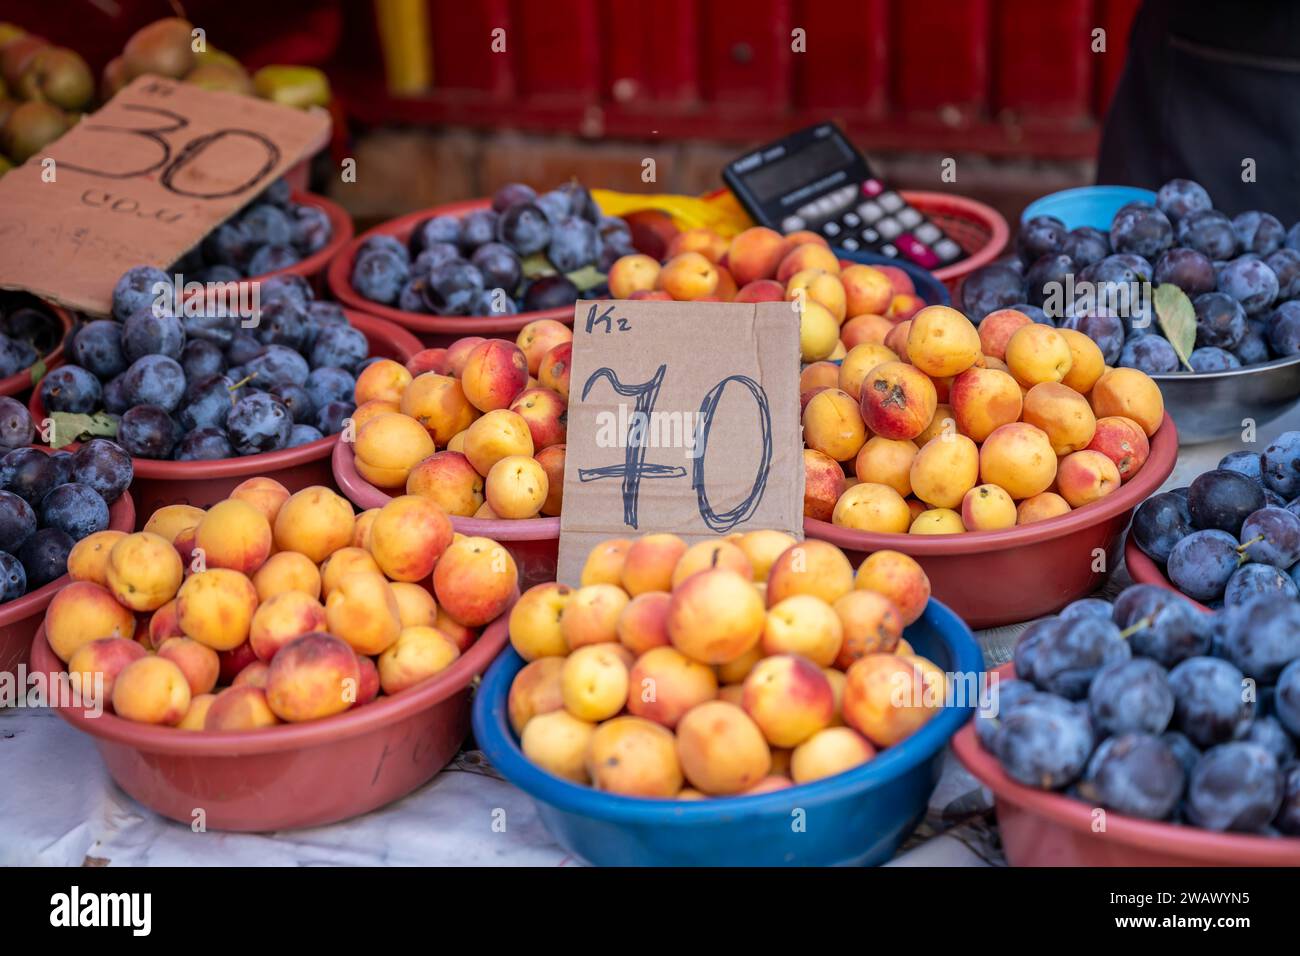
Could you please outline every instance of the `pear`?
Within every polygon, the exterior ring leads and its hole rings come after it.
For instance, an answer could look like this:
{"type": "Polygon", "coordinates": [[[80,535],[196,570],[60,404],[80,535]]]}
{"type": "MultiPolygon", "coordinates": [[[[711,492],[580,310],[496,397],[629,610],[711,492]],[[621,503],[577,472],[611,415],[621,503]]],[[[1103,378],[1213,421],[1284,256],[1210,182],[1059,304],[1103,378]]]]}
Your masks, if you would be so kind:
{"type": "Polygon", "coordinates": [[[19,93],[27,99],[43,99],[66,110],[79,110],[88,105],[94,94],[94,80],[88,67],[80,55],[70,49],[55,47],[46,47],[35,54],[20,79],[19,93]]]}
{"type": "Polygon", "coordinates": [[[210,90],[228,91],[245,95],[253,95],[253,83],[245,70],[237,64],[233,67],[221,61],[200,62],[185,76],[184,81],[210,90]]]}
{"type": "Polygon", "coordinates": [[[59,108],[49,103],[33,100],[18,105],[9,115],[0,134],[0,144],[13,161],[20,164],[43,149],[47,145],[60,137],[67,130],[67,118],[59,108]]]}
{"type": "Polygon", "coordinates": [[[107,102],[121,89],[128,84],[131,78],[127,72],[125,61],[121,55],[109,61],[105,66],[101,77],[100,90],[100,97],[102,101],[107,102]]]}
{"type": "Polygon", "coordinates": [[[0,47],[4,46],[13,40],[20,38],[27,35],[23,28],[8,22],[0,22],[0,47]]]}
{"type": "Polygon", "coordinates": [[[194,67],[195,57],[192,47],[192,25],[182,18],[165,18],[146,25],[129,38],[123,49],[122,55],[128,76],[132,78],[148,74],[181,79],[194,67]]]}
{"type": "Polygon", "coordinates": [[[0,48],[0,75],[11,90],[17,91],[22,76],[37,53],[50,45],[46,41],[30,34],[14,39],[0,48]]]}
{"type": "Polygon", "coordinates": [[[284,105],[302,108],[313,106],[327,106],[330,101],[330,89],[328,80],[323,72],[313,67],[281,65],[270,65],[260,69],[254,74],[253,81],[258,96],[284,105]]]}

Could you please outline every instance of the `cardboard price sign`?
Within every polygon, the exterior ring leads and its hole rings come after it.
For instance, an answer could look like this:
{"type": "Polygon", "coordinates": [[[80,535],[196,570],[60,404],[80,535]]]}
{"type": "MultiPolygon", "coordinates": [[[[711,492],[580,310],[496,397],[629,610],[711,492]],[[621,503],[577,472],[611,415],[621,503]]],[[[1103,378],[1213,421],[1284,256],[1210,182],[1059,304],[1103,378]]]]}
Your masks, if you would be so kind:
{"type": "Polygon", "coordinates": [[[575,310],[558,580],[576,586],[589,549],[604,539],[670,531],[690,541],[758,528],[773,528],[802,536],[804,470],[799,409],[799,322],[789,303],[700,303],[649,301],[579,301],[575,310]]]}
{"type": "Polygon", "coordinates": [[[139,264],[166,268],[302,158],[320,149],[328,139],[331,119],[322,111],[306,112],[246,96],[209,90],[163,78],[141,76],[41,153],[0,179],[0,288],[23,289],[78,310],[100,315],[110,312],[112,289],[122,273],[139,264]]]}

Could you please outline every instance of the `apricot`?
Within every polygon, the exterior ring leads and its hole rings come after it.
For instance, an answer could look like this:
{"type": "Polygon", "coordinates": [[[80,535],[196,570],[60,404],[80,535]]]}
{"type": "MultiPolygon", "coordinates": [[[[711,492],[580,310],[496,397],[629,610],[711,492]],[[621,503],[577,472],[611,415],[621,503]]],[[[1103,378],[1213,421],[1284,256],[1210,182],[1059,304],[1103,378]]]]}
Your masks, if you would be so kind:
{"type": "Polygon", "coordinates": [[[813,595],[830,604],[853,588],[853,570],[847,558],[838,548],[827,542],[809,538],[790,548],[776,559],[769,574],[766,592],[766,603],[769,608],[792,596],[799,594],[813,595]]]}
{"type": "Polygon", "coordinates": [[[635,291],[649,291],[656,288],[661,268],[660,263],[650,255],[638,254],[623,255],[615,261],[608,274],[608,279],[611,297],[615,299],[626,299],[635,291]]]}
{"type": "Polygon", "coordinates": [[[840,272],[839,261],[825,243],[810,242],[794,244],[786,237],[788,250],[778,264],[774,278],[779,282],[788,283],[792,277],[799,273],[813,270],[834,276],[840,272]]]}
{"type": "Polygon", "coordinates": [[[147,656],[147,650],[137,641],[122,637],[109,637],[92,640],[82,644],[67,660],[67,673],[75,680],[74,688],[79,687],[83,702],[90,704],[96,701],[111,704],[114,684],[118,675],[129,663],[147,656]]]}
{"type": "Polygon", "coordinates": [[[911,494],[910,469],[918,450],[917,445],[909,440],[896,440],[873,436],[867,440],[856,457],[853,470],[860,481],[887,485],[904,497],[911,494]]]}
{"type": "Polygon", "coordinates": [[[1086,448],[1103,453],[1114,462],[1122,482],[1126,482],[1140,471],[1149,456],[1150,447],[1145,432],[1137,422],[1121,416],[1108,416],[1097,420],[1094,436],[1086,448]]]}
{"type": "Polygon", "coordinates": [[[437,604],[430,592],[418,584],[406,582],[391,582],[390,587],[398,605],[399,619],[403,628],[418,626],[435,627],[437,622],[437,604]]]}
{"type": "Polygon", "coordinates": [[[846,305],[844,289],[837,276],[820,268],[807,268],[791,274],[786,281],[785,298],[790,301],[795,301],[802,296],[804,302],[811,301],[821,305],[840,323],[844,322],[846,305]]]}
{"type": "MultiPolygon", "coordinates": [[[[834,667],[823,667],[822,671],[830,684],[833,692],[835,712],[830,726],[843,726],[842,713],[842,706],[843,694],[846,683],[844,672],[834,667]]],[[[900,640],[900,646],[906,642],[900,640]]],[[[788,758],[790,752],[786,752],[788,758]]]]}
{"type": "Polygon", "coordinates": [[[774,277],[781,262],[789,249],[788,242],[780,233],[766,227],[756,226],[745,230],[733,237],[727,251],[727,265],[738,285],[742,288],[750,282],[774,277]]]}
{"type": "Polygon", "coordinates": [[[452,665],[460,653],[456,645],[447,637],[433,627],[415,626],[403,628],[396,641],[379,656],[377,665],[382,689],[386,694],[393,695],[443,671],[452,665]]]}
{"type": "Polygon", "coordinates": [[[191,731],[199,731],[204,729],[208,712],[217,695],[212,693],[198,694],[191,697],[190,705],[182,719],[175,725],[177,729],[191,731]]]}
{"type": "Polygon", "coordinates": [[[355,525],[353,508],[350,502],[330,489],[322,486],[310,486],[293,494],[280,509],[273,529],[276,548],[281,551],[298,551],[318,565],[336,550],[350,545],[355,525]]]}
{"type": "Polygon", "coordinates": [[[838,616],[826,602],[810,595],[794,595],[779,602],[768,610],[761,640],[761,651],[767,655],[789,654],[800,655],[823,667],[829,666],[838,655],[843,639],[843,628],[838,616]]]}
{"type": "Polygon", "coordinates": [[[204,561],[208,568],[226,568],[250,575],[256,572],[270,555],[273,543],[272,529],[263,512],[245,501],[235,498],[231,498],[213,505],[197,526],[195,534],[195,547],[202,549],[204,561]]]}
{"type": "Polygon", "coordinates": [[[560,631],[568,648],[573,650],[583,646],[601,643],[613,643],[618,641],[618,622],[623,611],[629,603],[628,595],[620,588],[611,584],[594,584],[581,587],[574,592],[565,603],[560,616],[560,631]]]}
{"type": "Polygon", "coordinates": [[[1056,478],[1057,458],[1047,434],[1041,429],[1027,423],[1019,422],[1001,426],[988,436],[979,452],[979,477],[982,482],[1001,486],[1014,499],[1018,500],[1034,496],[1048,489],[1056,478]]]}
{"type": "Polygon", "coordinates": [[[788,653],[761,659],[745,679],[742,694],[742,707],[758,726],[769,744],[778,747],[794,747],[831,723],[834,716],[834,695],[830,684],[818,666],[806,658],[788,653]]]}
{"type": "Polygon", "coordinates": [[[697,705],[717,697],[718,681],[712,668],[687,657],[672,647],[660,646],[648,650],[637,659],[630,671],[627,707],[629,712],[670,729],[674,728],[685,713],[697,705]]]}
{"type": "Polygon", "coordinates": [[[677,729],[677,752],[685,778],[699,791],[712,795],[736,794],[749,789],[769,774],[772,760],[770,749],[758,725],[741,707],[719,700],[703,703],[692,709],[679,721],[677,729]]]}
{"type": "Polygon", "coordinates": [[[667,619],[671,596],[664,592],[645,592],[632,599],[620,614],[617,624],[618,641],[637,657],[657,647],[671,644],[667,628],[667,619]]]}
{"type": "Polygon", "coordinates": [[[1017,525],[1024,525],[1069,513],[1071,508],[1068,502],[1058,494],[1051,492],[1045,492],[1023,499],[1017,506],[1017,525]]]}
{"type": "Polygon", "coordinates": [[[300,591],[287,591],[273,596],[259,605],[251,621],[248,639],[258,659],[270,663],[282,647],[299,636],[316,631],[324,631],[327,625],[325,607],[315,598],[300,591]]]}
{"type": "Polygon", "coordinates": [[[561,629],[562,613],[575,592],[566,585],[555,582],[547,582],[533,586],[524,592],[511,610],[508,625],[511,644],[517,653],[528,662],[550,657],[564,657],[570,650],[561,629]]]}
{"type": "Polygon", "coordinates": [[[150,532],[138,532],[123,537],[115,542],[109,553],[106,571],[107,587],[122,605],[136,611],[149,611],[157,609],[174,597],[181,584],[184,570],[179,555],[166,539],[150,532]]]}
{"type": "Polygon", "coordinates": [[[1120,416],[1136,421],[1148,438],[1155,434],[1164,419],[1164,403],[1159,387],[1152,378],[1140,370],[1131,368],[1117,368],[1103,374],[1097,381],[1090,394],[1091,405],[1097,418],[1120,416]]]}
{"type": "Polygon", "coordinates": [[[804,516],[826,521],[831,520],[835,506],[846,487],[845,475],[841,466],[832,457],[813,449],[804,449],[803,454],[805,472],[804,495],[804,516]]]}
{"type": "Polygon", "coordinates": [[[912,662],[895,654],[871,654],[858,660],[847,670],[843,712],[844,721],[878,747],[888,747],[902,742],[936,714],[944,701],[934,699],[933,690],[927,690],[924,673],[912,662]]]}
{"type": "Polygon", "coordinates": [[[534,517],[539,514],[549,492],[549,482],[545,471],[536,460],[529,456],[515,455],[498,460],[489,470],[485,485],[487,503],[498,517],[508,519],[525,519],[534,517]]]}
{"type": "Polygon", "coordinates": [[[354,573],[363,572],[382,574],[377,562],[368,550],[350,546],[334,552],[320,567],[321,597],[326,599],[345,577],[354,573]]]}
{"type": "Polygon", "coordinates": [[[981,340],[977,329],[963,314],[948,306],[936,305],[922,309],[912,317],[907,342],[907,357],[920,370],[936,378],[954,377],[970,368],[982,355],[981,340]]]}
{"type": "Polygon", "coordinates": [[[381,653],[395,642],[401,630],[400,608],[387,580],[379,572],[355,571],[344,576],[328,594],[325,604],[326,619],[329,632],[343,639],[359,654],[376,655],[381,653]]]}
{"type": "Polygon", "coordinates": [[[1027,388],[1042,382],[1060,382],[1069,374],[1073,359],[1070,347],[1064,336],[1055,327],[1034,323],[1018,328],[1006,343],[1005,360],[1012,375],[1018,383],[1027,388]]]}
{"type": "Polygon", "coordinates": [[[911,465],[910,478],[912,489],[917,498],[934,508],[957,508],[968,490],[974,487],[979,477],[980,452],[974,441],[964,435],[957,434],[940,438],[929,442],[919,450],[911,465]]]}
{"type": "Polygon", "coordinates": [[[674,568],[671,580],[671,588],[675,590],[684,580],[697,572],[711,568],[723,568],[731,570],[748,580],[753,580],[753,568],[744,552],[738,545],[724,539],[706,539],[688,547],[674,568]]]}
{"type": "Polygon", "coordinates": [[[860,400],[862,384],[872,370],[877,366],[886,362],[897,361],[898,356],[881,344],[859,344],[849,349],[840,366],[837,382],[832,384],[848,394],[856,401],[860,400]]]}
{"type": "Polygon", "coordinates": [[[149,518],[142,530],[162,537],[170,543],[183,530],[197,526],[206,513],[202,509],[189,505],[177,504],[165,506],[156,510],[149,518]]]}
{"type": "MultiPolygon", "coordinates": [[[[470,403],[459,380],[450,376],[429,372],[416,377],[403,393],[399,407],[402,414],[410,417],[423,426],[436,445],[447,445],[453,436],[469,427],[479,415],[479,411],[470,403]]],[[[365,426],[357,421],[358,436],[365,426]]]]}
{"type": "Polygon", "coordinates": [[[941,403],[936,405],[934,414],[930,422],[923,431],[912,440],[918,448],[923,447],[935,438],[945,435],[955,435],[958,431],[955,414],[951,405],[941,403]]]}
{"type": "Polygon", "coordinates": [[[426,372],[433,371],[443,374],[450,374],[450,364],[448,360],[449,349],[445,347],[424,348],[407,360],[405,366],[412,375],[417,377],[426,372]]]}
{"type": "Polygon", "coordinates": [[[513,456],[531,457],[535,451],[528,423],[518,414],[503,408],[489,412],[475,421],[466,432],[464,453],[477,472],[486,477],[492,466],[502,459],[513,456]]]}
{"type": "Polygon", "coordinates": [[[896,324],[886,334],[883,344],[900,357],[907,354],[907,339],[910,333],[911,320],[907,319],[896,324]]]}
{"type": "Polygon", "coordinates": [[[683,778],[677,755],[673,734],[658,724],[635,716],[615,718],[597,727],[591,737],[587,757],[587,772],[595,789],[636,797],[661,798],[675,797],[681,788],[683,778]]]}
{"type": "Polygon", "coordinates": [[[1005,361],[1006,347],[1012,335],[1022,327],[1031,324],[1032,320],[1022,312],[1009,308],[1003,308],[990,313],[979,322],[978,331],[982,354],[1005,361]]]}
{"type": "Polygon", "coordinates": [[[182,671],[188,683],[191,695],[205,694],[213,690],[219,677],[220,665],[216,651],[191,639],[184,637],[172,637],[164,641],[157,650],[157,656],[171,661],[182,671]]]}
{"type": "Polygon", "coordinates": [[[506,549],[491,539],[480,537],[466,537],[454,541],[444,552],[434,570],[433,579],[435,596],[441,609],[457,622],[468,627],[482,627],[505,612],[518,593],[519,573],[514,559],[506,549]]]}
{"type": "Polygon", "coordinates": [[[185,675],[173,661],[159,656],[146,656],[129,663],[119,671],[113,684],[112,701],[114,711],[118,716],[138,723],[172,725],[179,723],[189,709],[191,697],[190,687],[185,675]]]}
{"type": "Polygon", "coordinates": [[[569,396],[571,365],[572,342],[565,342],[554,347],[544,356],[537,374],[539,384],[556,392],[567,400],[569,396]]]}
{"type": "Polygon", "coordinates": [[[277,480],[267,477],[255,477],[244,480],[231,491],[229,498],[247,503],[263,514],[269,525],[273,525],[280,508],[290,496],[289,490],[277,480]]]}
{"type": "Polygon", "coordinates": [[[983,484],[975,487],[966,493],[961,504],[962,523],[967,531],[991,531],[1013,527],[1017,522],[1017,507],[1009,494],[999,486],[990,484],[983,484]]]}
{"type": "Polygon", "coordinates": [[[396,402],[392,402],[373,400],[357,406],[351,417],[352,427],[354,436],[362,428],[373,419],[383,414],[400,413],[400,405],[396,402]]]}
{"type": "Polygon", "coordinates": [[[866,739],[850,727],[826,727],[796,747],[791,757],[791,775],[795,784],[803,784],[839,774],[869,762],[876,754],[876,750],[866,739]]]}
{"type": "Polygon", "coordinates": [[[452,540],[452,527],[445,511],[434,502],[416,495],[403,495],[393,499],[382,507],[371,528],[370,551],[382,572],[391,580],[411,582],[422,580],[431,574],[434,566],[452,540]]]}
{"type": "Polygon", "coordinates": [[[536,716],[560,710],[563,706],[561,675],[565,659],[557,656],[539,658],[524,666],[513,679],[508,696],[507,706],[508,718],[516,734],[521,734],[529,721],[536,716]]]}
{"type": "Polygon", "coordinates": [[[507,408],[526,387],[530,371],[528,361],[521,349],[512,342],[501,339],[487,339],[469,352],[460,378],[461,386],[470,404],[484,412],[507,408]]]}
{"type": "Polygon", "coordinates": [[[678,536],[668,533],[656,533],[642,536],[635,541],[628,550],[624,563],[621,578],[622,587],[632,597],[650,591],[667,591],[671,589],[672,573],[678,561],[687,549],[686,543],[678,536]]]}
{"type": "Polygon", "coordinates": [[[564,443],[566,438],[567,404],[565,399],[553,390],[537,387],[525,389],[510,405],[509,409],[519,415],[528,425],[535,450],[539,451],[552,445],[564,443]]]}
{"type": "Polygon", "coordinates": [[[257,591],[247,577],[233,570],[216,568],[194,574],[185,580],[177,594],[177,615],[179,626],[185,635],[217,651],[229,650],[240,645],[248,638],[252,619],[258,605],[257,591]]]}
{"type": "Polygon", "coordinates": [[[586,558],[580,577],[580,584],[584,586],[599,583],[621,586],[621,576],[627,552],[632,544],[631,539],[615,538],[601,542],[593,547],[586,558]]]}
{"type": "Polygon", "coordinates": [[[564,709],[536,715],[528,721],[521,734],[521,750],[530,761],[553,775],[579,783],[589,783],[586,759],[590,744],[596,728],[594,723],[574,717],[564,709]]]}
{"type": "Polygon", "coordinates": [[[370,508],[355,516],[350,546],[368,550],[370,543],[370,534],[373,521],[378,516],[379,508],[370,508]]]}
{"type": "Polygon", "coordinates": [[[869,430],[876,435],[897,440],[912,439],[919,435],[932,420],[938,401],[935,385],[926,374],[914,366],[901,362],[885,362],[871,370],[862,385],[860,403],[861,416],[869,430]]]}
{"type": "Polygon", "coordinates": [[[845,290],[848,316],[856,316],[866,313],[884,316],[894,296],[894,290],[888,274],[875,267],[853,263],[840,271],[840,278],[845,290]]]}
{"type": "Polygon", "coordinates": [[[961,373],[954,379],[949,392],[949,400],[958,429],[977,443],[985,440],[997,427],[1019,420],[1022,413],[1022,392],[1016,380],[1009,374],[999,370],[975,367],[961,373]]]}
{"type": "Polygon", "coordinates": [[[839,322],[829,310],[815,301],[806,300],[801,303],[796,303],[800,329],[799,336],[801,359],[805,362],[814,362],[832,358],[839,343],[839,322]]]}
{"type": "Polygon", "coordinates": [[[101,638],[132,638],[135,632],[135,620],[130,611],[121,605],[107,589],[93,583],[84,581],[72,583],[57,591],[48,606],[44,623],[48,643],[60,660],[67,662],[82,645],[101,638]]]}
{"type": "MultiPolygon", "coordinates": [[[[841,340],[849,351],[861,345],[875,345],[888,349],[885,345],[885,340],[895,327],[895,322],[881,315],[867,313],[849,317],[841,327],[840,334],[841,340]]],[[[890,354],[896,359],[900,356],[889,348],[890,354]]]]}
{"type": "Polygon", "coordinates": [[[266,691],[261,687],[245,685],[225,689],[216,695],[216,699],[208,707],[203,729],[209,731],[247,731],[273,726],[281,722],[268,705],[266,691]]]}
{"type": "Polygon", "coordinates": [[[909,533],[925,535],[963,533],[965,529],[961,516],[958,512],[950,508],[935,508],[925,510],[915,517],[909,529],[909,533]]]}
{"type": "Polygon", "coordinates": [[[1063,385],[1081,394],[1087,394],[1105,371],[1105,358],[1098,345],[1088,336],[1074,329],[1059,329],[1060,334],[1065,338],[1071,353],[1071,369],[1061,381],[1063,385]]]}
{"type": "Polygon", "coordinates": [[[597,722],[610,718],[619,713],[628,701],[629,685],[628,667],[614,645],[594,644],[577,648],[566,658],[561,673],[561,686],[565,710],[579,719],[597,722]]]}
{"type": "Polygon", "coordinates": [[[1083,449],[1091,442],[1096,430],[1096,419],[1086,398],[1063,384],[1045,382],[1034,386],[1025,394],[1023,421],[1041,429],[1047,434],[1055,453],[1059,456],[1083,449]]]}
{"type": "MultiPolygon", "coordinates": [[[[542,359],[548,351],[557,346],[572,341],[573,336],[572,329],[556,319],[539,319],[530,322],[523,326],[517,336],[515,343],[524,354],[527,361],[529,374],[536,377],[542,359]]],[[[660,266],[651,257],[636,255],[621,258],[638,261],[647,259],[653,264],[655,276],[658,272],[660,266]]],[[[614,298],[627,298],[613,292],[613,269],[610,270],[611,292],[614,298]]],[[[620,271],[624,273],[635,270],[635,265],[626,265],[620,271]]],[[[651,278],[649,288],[653,288],[653,278],[651,278]]]]}
{"type": "MultiPolygon", "coordinates": [[[[719,682],[726,685],[739,685],[764,656],[760,642],[739,657],[714,667],[719,682]]],[[[739,703],[739,697],[735,702],[739,703]]]]}
{"type": "Polygon", "coordinates": [[[231,687],[242,687],[247,686],[265,689],[267,685],[269,674],[269,663],[260,660],[253,662],[242,668],[231,683],[231,687]]]}
{"type": "Polygon", "coordinates": [[[667,260],[658,274],[657,285],[678,301],[693,301],[712,296],[718,287],[719,277],[717,266],[699,252],[684,252],[667,260]]]}
{"type": "Polygon", "coordinates": [[[167,638],[185,636],[179,625],[177,603],[174,599],[165,604],[150,615],[147,627],[147,643],[140,641],[148,648],[156,651],[167,638]]]}
{"type": "Polygon", "coordinates": [[[125,532],[113,530],[105,530],[90,534],[76,543],[68,555],[67,564],[68,576],[75,581],[88,581],[107,587],[108,583],[107,576],[110,551],[115,544],[127,536],[125,532]]]}
{"type": "Polygon", "coordinates": [[[753,580],[757,582],[766,582],[772,565],[780,554],[798,542],[790,535],[770,528],[747,532],[734,538],[734,542],[749,561],[753,580]]]}
{"type": "Polygon", "coordinates": [[[864,481],[854,485],[846,490],[837,503],[832,518],[833,524],[861,531],[877,533],[905,533],[910,523],[910,512],[904,498],[893,488],[884,484],[864,481]]]}
{"type": "Polygon", "coordinates": [[[462,452],[440,451],[423,460],[412,469],[407,478],[406,492],[431,501],[448,514],[465,517],[471,516],[484,503],[485,481],[462,452]]]}
{"type": "Polygon", "coordinates": [[[742,302],[763,302],[770,301],[777,302],[784,301],[785,289],[783,284],[771,279],[759,279],[750,282],[740,287],[733,298],[733,301],[742,302]]]}
{"type": "Polygon", "coordinates": [[[419,422],[405,414],[385,413],[372,418],[357,431],[355,447],[355,465],[359,474],[371,484],[384,488],[403,487],[413,466],[436,451],[433,439],[419,422]]]}
{"type": "Polygon", "coordinates": [[[535,458],[546,474],[548,485],[548,493],[541,509],[542,514],[548,516],[560,516],[562,508],[565,466],[566,444],[549,446],[536,454],[535,458]]]}
{"type": "Polygon", "coordinates": [[[667,629],[672,645],[691,659],[708,664],[719,664],[734,660],[756,646],[762,634],[765,617],[763,601],[749,577],[724,568],[714,568],[691,575],[673,593],[668,610],[667,629]]]}
{"type": "Polygon", "coordinates": [[[846,669],[853,661],[872,653],[892,653],[902,635],[904,623],[901,615],[890,599],[874,591],[856,589],[840,597],[833,605],[833,610],[840,621],[843,635],[841,646],[834,663],[837,668],[846,669]]]}
{"type": "Polygon", "coordinates": [[[381,358],[368,365],[357,377],[354,392],[355,405],[360,405],[372,400],[398,402],[406,388],[414,378],[404,365],[390,359],[381,358]]]}
{"type": "Polygon", "coordinates": [[[1109,457],[1098,451],[1082,450],[1068,455],[1060,460],[1057,473],[1057,486],[1062,497],[1074,508],[1081,507],[1108,495],[1118,489],[1121,483],[1117,467],[1109,457]]]}

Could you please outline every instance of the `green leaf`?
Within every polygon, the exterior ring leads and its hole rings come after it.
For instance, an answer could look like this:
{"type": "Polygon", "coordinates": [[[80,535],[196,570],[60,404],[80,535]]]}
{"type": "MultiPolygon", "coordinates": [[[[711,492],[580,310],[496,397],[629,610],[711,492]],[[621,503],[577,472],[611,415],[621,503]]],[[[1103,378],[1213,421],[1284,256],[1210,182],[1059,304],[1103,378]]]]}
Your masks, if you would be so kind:
{"type": "Polygon", "coordinates": [[[30,367],[31,382],[33,387],[38,385],[48,370],[43,357],[30,367]]]}
{"type": "Polygon", "coordinates": [[[585,291],[605,281],[606,276],[593,266],[589,265],[565,275],[580,291],[585,291]]]}
{"type": "Polygon", "coordinates": [[[59,449],[83,438],[95,437],[116,438],[118,423],[115,418],[105,413],[98,413],[93,415],[59,412],[55,412],[49,415],[52,425],[48,442],[52,448],[59,449]]]}
{"type": "Polygon", "coordinates": [[[1177,286],[1170,283],[1163,283],[1156,288],[1154,295],[1154,306],[1159,326],[1184,365],[1190,370],[1189,358],[1195,346],[1196,328],[1196,314],[1191,302],[1185,293],[1177,286]]]}
{"type": "Polygon", "coordinates": [[[524,278],[530,279],[557,274],[556,271],[544,254],[539,252],[524,258],[521,262],[521,267],[524,278]]]}

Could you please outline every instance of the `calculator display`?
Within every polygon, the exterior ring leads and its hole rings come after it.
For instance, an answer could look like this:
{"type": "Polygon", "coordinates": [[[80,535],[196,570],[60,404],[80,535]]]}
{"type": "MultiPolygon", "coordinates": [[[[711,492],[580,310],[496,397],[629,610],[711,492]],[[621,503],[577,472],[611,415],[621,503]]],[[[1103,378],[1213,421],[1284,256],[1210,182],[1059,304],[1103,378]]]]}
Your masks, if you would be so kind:
{"type": "Polygon", "coordinates": [[[838,137],[825,137],[813,144],[774,162],[766,164],[744,177],[746,183],[760,202],[767,202],[808,182],[812,182],[830,173],[840,169],[853,158],[838,137]]]}

